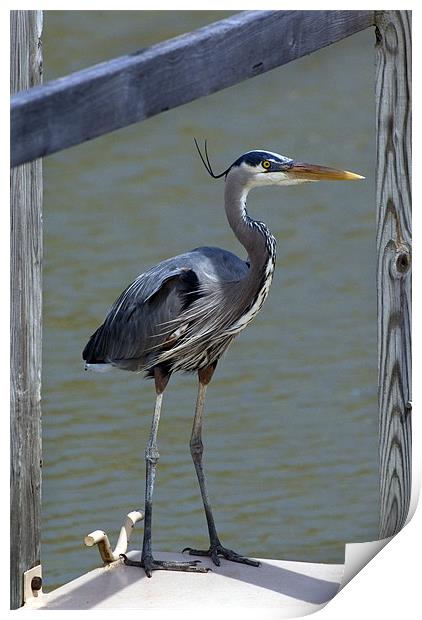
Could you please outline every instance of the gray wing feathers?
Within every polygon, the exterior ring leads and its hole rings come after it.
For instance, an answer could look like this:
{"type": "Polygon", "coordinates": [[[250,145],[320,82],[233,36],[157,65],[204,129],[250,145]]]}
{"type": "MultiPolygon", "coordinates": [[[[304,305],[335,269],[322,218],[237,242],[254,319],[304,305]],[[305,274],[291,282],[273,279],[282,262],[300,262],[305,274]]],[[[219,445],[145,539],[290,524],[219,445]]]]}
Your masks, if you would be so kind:
{"type": "MultiPolygon", "coordinates": [[[[104,322],[92,336],[83,352],[83,358],[88,364],[110,363],[128,370],[139,370],[151,365],[151,361],[156,357],[161,346],[166,350],[166,342],[174,332],[182,328],[178,319],[190,314],[186,310],[191,307],[198,311],[198,304],[202,304],[201,296],[212,295],[222,284],[242,279],[248,271],[248,266],[233,254],[217,248],[198,248],[192,251],[164,261],[139,276],[120,296],[113,305],[104,322]]],[[[205,300],[204,305],[209,307],[205,300]]]]}
{"type": "Polygon", "coordinates": [[[104,322],[92,336],[83,353],[83,358],[89,363],[114,363],[122,368],[143,367],[147,353],[166,339],[167,335],[162,324],[177,317],[181,312],[184,302],[184,295],[189,293],[191,289],[191,282],[195,282],[196,277],[191,270],[173,270],[171,275],[157,277],[152,284],[144,281],[151,278],[141,276],[123,292],[112,307],[104,322]]]}

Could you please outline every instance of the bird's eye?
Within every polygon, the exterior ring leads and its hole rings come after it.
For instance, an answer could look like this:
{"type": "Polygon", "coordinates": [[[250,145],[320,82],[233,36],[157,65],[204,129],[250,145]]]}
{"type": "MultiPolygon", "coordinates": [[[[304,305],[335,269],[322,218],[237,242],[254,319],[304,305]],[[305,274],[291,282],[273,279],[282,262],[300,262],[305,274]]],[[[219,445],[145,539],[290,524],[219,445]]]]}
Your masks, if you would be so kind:
{"type": "Polygon", "coordinates": [[[266,160],[265,159],[262,163],[262,167],[267,170],[269,170],[271,166],[271,165],[270,161],[266,160]]]}

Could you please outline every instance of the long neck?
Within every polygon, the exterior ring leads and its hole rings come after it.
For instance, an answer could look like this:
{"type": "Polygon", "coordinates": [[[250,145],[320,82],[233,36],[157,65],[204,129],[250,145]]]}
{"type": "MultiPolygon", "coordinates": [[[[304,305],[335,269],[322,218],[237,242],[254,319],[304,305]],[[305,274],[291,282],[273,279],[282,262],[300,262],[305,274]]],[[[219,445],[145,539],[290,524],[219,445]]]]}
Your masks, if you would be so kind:
{"type": "Polygon", "coordinates": [[[229,174],[226,179],[225,192],[225,208],[227,217],[229,224],[237,238],[247,251],[252,270],[260,270],[267,264],[270,259],[274,262],[275,258],[275,240],[265,225],[260,222],[257,222],[248,216],[246,209],[246,198],[250,189],[237,178],[233,177],[229,174]]]}

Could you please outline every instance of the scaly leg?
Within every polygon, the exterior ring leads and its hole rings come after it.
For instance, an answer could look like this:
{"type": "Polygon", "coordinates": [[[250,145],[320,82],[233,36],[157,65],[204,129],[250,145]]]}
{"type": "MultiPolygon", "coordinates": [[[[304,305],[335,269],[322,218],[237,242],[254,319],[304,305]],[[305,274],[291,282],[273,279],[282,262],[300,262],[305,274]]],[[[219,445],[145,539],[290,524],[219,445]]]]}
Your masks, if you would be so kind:
{"type": "Polygon", "coordinates": [[[157,435],[164,390],[169,380],[169,375],[164,374],[159,367],[154,369],[154,374],[156,393],[156,401],[148,444],[145,452],[146,466],[145,512],[144,519],[144,532],[141,562],[131,560],[122,554],[125,564],[131,566],[136,566],[144,568],[146,575],[150,578],[153,570],[170,570],[194,572],[206,572],[210,569],[196,566],[201,561],[183,562],[154,560],[152,553],[152,502],[154,485],[157,463],[159,459],[159,454],[157,444],[157,435]]]}
{"type": "Polygon", "coordinates": [[[243,563],[253,566],[259,566],[259,562],[247,558],[240,555],[233,551],[222,546],[217,533],[209,499],[204,471],[202,461],[203,452],[202,435],[202,425],[206,390],[214,372],[216,365],[215,363],[207,368],[198,371],[199,384],[197,400],[193,425],[190,443],[190,448],[202,496],[208,528],[210,540],[210,546],[208,550],[196,550],[189,547],[182,550],[187,551],[192,555],[205,556],[210,556],[215,565],[220,566],[219,555],[234,562],[243,563]]]}

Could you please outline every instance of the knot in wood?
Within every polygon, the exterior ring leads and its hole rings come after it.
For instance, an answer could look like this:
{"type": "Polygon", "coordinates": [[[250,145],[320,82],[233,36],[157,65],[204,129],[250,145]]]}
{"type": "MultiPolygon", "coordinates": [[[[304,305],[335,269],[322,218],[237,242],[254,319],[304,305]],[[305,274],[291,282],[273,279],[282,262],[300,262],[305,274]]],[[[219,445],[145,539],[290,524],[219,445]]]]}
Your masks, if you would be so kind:
{"type": "Polygon", "coordinates": [[[400,252],[396,259],[396,264],[397,270],[401,272],[405,272],[409,269],[410,265],[410,260],[408,254],[404,252],[400,252]]]}
{"type": "Polygon", "coordinates": [[[401,245],[397,247],[392,259],[391,267],[390,271],[393,278],[401,278],[405,276],[410,270],[411,266],[411,255],[410,248],[406,245],[401,245]]]}

